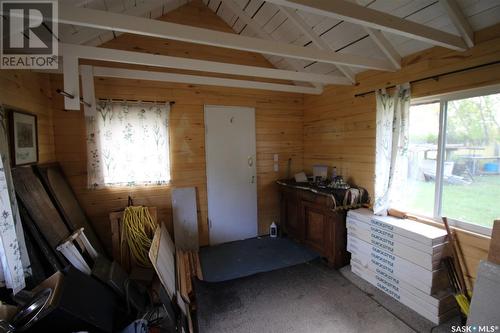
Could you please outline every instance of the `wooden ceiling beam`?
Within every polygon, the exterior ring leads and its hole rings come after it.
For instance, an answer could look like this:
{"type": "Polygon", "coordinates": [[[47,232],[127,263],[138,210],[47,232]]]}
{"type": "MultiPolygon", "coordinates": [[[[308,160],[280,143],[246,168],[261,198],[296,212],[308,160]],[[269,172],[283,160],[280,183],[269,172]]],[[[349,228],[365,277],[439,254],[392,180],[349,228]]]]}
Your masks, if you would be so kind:
{"type": "MultiPolygon", "coordinates": [[[[275,40],[272,36],[263,30],[261,26],[237,5],[234,0],[224,0],[223,3],[225,5],[243,22],[249,26],[252,30],[256,32],[259,37],[264,39],[271,40],[275,40]]],[[[297,60],[291,59],[283,58],[286,63],[290,66],[297,71],[304,71],[304,69],[297,60]]],[[[319,83],[312,83],[317,88],[322,88],[319,83]]]]}
{"type": "Polygon", "coordinates": [[[63,58],[68,54],[74,54],[83,59],[106,61],[132,64],[149,66],[216,73],[245,76],[305,82],[315,82],[327,84],[350,84],[348,80],[343,77],[312,73],[308,72],[298,72],[289,70],[225,63],[178,57],[151,54],[145,53],[79,45],[63,44],[63,58]]]}
{"type": "Polygon", "coordinates": [[[444,47],[455,50],[463,51],[468,48],[462,38],[458,36],[392,15],[343,0],[265,0],[271,3],[315,14],[342,20],[374,29],[385,31],[413,39],[422,41],[430,44],[444,47]]]}
{"type": "Polygon", "coordinates": [[[242,36],[232,33],[222,32],[178,24],[108,12],[83,8],[77,8],[60,3],[59,23],[71,24],[93,28],[102,29],[181,41],[260,53],[269,54],[285,57],[352,66],[369,69],[392,70],[391,64],[384,60],[370,58],[358,55],[334,53],[325,51],[320,51],[309,48],[297,46],[280,42],[265,40],[257,38],[242,36]]]}
{"type": "Polygon", "coordinates": [[[474,47],[474,33],[467,19],[463,13],[456,0],[440,0],[440,3],[446,11],[448,15],[452,22],[460,33],[463,39],[469,48],[474,47]]]}
{"type": "MultiPolygon", "coordinates": [[[[326,50],[335,51],[335,50],[311,29],[307,24],[296,12],[296,11],[288,7],[278,6],[279,8],[295,26],[299,28],[304,35],[310,39],[316,47],[322,50],[326,50]]],[[[353,83],[355,83],[355,75],[348,67],[337,65],[336,67],[353,83]]]]}

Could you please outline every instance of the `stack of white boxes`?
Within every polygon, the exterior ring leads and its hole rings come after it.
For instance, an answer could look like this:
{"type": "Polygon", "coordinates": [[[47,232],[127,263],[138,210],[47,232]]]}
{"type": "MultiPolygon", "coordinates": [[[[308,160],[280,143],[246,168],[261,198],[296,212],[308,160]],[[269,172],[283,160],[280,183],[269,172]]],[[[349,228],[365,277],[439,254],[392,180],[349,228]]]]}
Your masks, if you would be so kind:
{"type": "Polygon", "coordinates": [[[376,216],[369,210],[364,208],[349,211],[347,216],[348,243],[347,248],[351,255],[351,268],[354,273],[431,321],[437,324],[444,322],[458,313],[454,298],[449,289],[447,271],[441,267],[441,258],[449,255],[449,249],[445,230],[414,221],[400,219],[388,216],[376,216]]]}

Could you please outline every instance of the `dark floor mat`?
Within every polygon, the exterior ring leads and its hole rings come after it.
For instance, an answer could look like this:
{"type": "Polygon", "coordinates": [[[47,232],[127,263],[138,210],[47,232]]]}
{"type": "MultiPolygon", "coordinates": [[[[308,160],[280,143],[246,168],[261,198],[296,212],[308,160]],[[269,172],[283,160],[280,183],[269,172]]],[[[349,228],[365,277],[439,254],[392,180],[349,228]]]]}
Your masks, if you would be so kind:
{"type": "Polygon", "coordinates": [[[195,282],[198,326],[201,333],[222,332],[236,333],[241,332],[284,332],[288,333],[301,332],[413,332],[411,329],[334,270],[327,267],[318,259],[311,262],[224,282],[211,283],[200,281],[195,282]]]}
{"type": "Polygon", "coordinates": [[[278,238],[260,237],[208,247],[204,247],[200,249],[200,259],[205,281],[213,282],[224,281],[290,266],[306,262],[318,257],[317,253],[287,238],[278,238]]]}

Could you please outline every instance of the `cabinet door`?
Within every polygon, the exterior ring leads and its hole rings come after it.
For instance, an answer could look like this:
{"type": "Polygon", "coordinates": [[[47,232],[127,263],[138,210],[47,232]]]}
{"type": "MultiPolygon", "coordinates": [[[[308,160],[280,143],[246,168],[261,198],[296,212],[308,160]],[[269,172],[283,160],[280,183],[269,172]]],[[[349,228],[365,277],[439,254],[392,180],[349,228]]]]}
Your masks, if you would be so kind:
{"type": "Polygon", "coordinates": [[[302,234],[300,229],[299,210],[299,201],[296,193],[294,192],[283,191],[281,205],[282,203],[281,211],[281,215],[283,224],[286,232],[289,236],[293,238],[300,239],[302,234]]]}
{"type": "Polygon", "coordinates": [[[328,222],[329,217],[325,213],[323,209],[312,203],[302,201],[301,206],[301,213],[304,225],[304,243],[308,245],[322,255],[328,257],[328,252],[331,228],[328,222]]]}

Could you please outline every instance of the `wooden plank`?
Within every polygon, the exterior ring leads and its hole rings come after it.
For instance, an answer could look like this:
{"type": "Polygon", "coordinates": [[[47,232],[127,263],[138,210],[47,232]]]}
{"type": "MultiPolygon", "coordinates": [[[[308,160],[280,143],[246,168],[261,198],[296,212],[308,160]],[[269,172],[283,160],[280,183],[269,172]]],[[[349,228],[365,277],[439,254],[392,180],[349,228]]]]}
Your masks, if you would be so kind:
{"type": "Polygon", "coordinates": [[[120,220],[124,214],[121,212],[113,212],[109,214],[111,230],[112,255],[114,260],[122,264],[121,255],[121,235],[120,220]]]}
{"type": "Polygon", "coordinates": [[[197,252],[194,253],[195,258],[196,270],[196,275],[199,280],[203,280],[202,266],[201,265],[199,257],[199,253],[197,252]]]}
{"type": "Polygon", "coordinates": [[[288,7],[330,17],[365,26],[370,28],[382,30],[435,45],[461,51],[465,50],[466,46],[464,42],[460,37],[420,24],[411,21],[405,20],[387,13],[360,6],[347,1],[339,0],[334,1],[328,0],[269,0],[269,2],[288,7]]]}
{"type": "Polygon", "coordinates": [[[17,196],[23,204],[31,218],[35,223],[44,237],[52,248],[56,248],[62,240],[66,239],[70,235],[70,231],[63,221],[40,181],[35,175],[31,167],[17,167],[12,170],[13,181],[17,196]]]}
{"type": "Polygon", "coordinates": [[[196,188],[192,187],[188,188],[174,188],[172,191],[172,208],[175,245],[177,249],[188,250],[198,250],[199,247],[197,201],[196,196],[196,188]]]}
{"type": "Polygon", "coordinates": [[[61,214],[71,231],[75,231],[83,227],[86,236],[96,251],[104,255],[105,252],[100,240],[96,234],[93,227],[82,209],[76,198],[74,193],[66,179],[58,163],[52,163],[50,164],[38,164],[36,167],[37,172],[42,182],[48,190],[58,210],[61,214]]]}
{"type": "Polygon", "coordinates": [[[149,257],[161,282],[171,299],[176,295],[176,274],[175,251],[174,245],[164,224],[161,224],[156,230],[149,253],[149,257]]]}
{"type": "Polygon", "coordinates": [[[495,220],[494,224],[493,225],[492,233],[490,242],[490,246],[488,254],[488,261],[500,265],[500,220],[495,220]]]}
{"type": "Polygon", "coordinates": [[[338,64],[349,65],[357,67],[385,70],[392,70],[388,62],[356,55],[347,55],[299,47],[289,44],[238,35],[233,33],[227,33],[173,23],[147,19],[102,11],[81,8],[76,10],[71,6],[60,4],[59,22],[128,33],[132,33],[147,36],[184,41],[198,44],[215,46],[281,56],[285,57],[338,64]]]}

